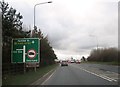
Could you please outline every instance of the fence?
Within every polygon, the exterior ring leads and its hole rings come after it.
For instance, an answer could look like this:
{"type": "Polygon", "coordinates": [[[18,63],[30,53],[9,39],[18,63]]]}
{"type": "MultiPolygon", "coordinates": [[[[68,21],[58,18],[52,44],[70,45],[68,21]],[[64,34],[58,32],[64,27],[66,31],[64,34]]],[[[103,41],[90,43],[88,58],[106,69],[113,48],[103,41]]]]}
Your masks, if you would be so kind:
{"type": "Polygon", "coordinates": [[[15,74],[20,73],[24,73],[24,64],[22,63],[13,63],[15,64],[9,63],[3,63],[2,66],[2,75],[9,74],[15,74]]]}
{"type": "MultiPolygon", "coordinates": [[[[24,66],[24,63],[4,63],[2,64],[2,75],[6,75],[6,74],[18,74],[18,73],[21,73],[21,74],[24,73],[24,67],[27,67],[25,68],[26,71],[30,71],[33,68],[32,65],[29,65],[27,62],[26,65],[24,66]],[[31,67],[30,67],[31,66],[31,67]]],[[[41,60],[41,62],[36,65],[37,68],[40,68],[48,65],[54,64],[55,63],[44,59],[44,60],[41,60]]]]}

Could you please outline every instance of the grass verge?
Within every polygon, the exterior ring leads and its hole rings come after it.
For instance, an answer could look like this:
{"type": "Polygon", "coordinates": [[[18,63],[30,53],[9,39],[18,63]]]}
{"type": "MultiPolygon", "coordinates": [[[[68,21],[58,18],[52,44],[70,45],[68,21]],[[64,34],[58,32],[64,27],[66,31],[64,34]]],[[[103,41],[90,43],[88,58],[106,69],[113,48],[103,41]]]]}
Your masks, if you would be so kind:
{"type": "Polygon", "coordinates": [[[2,80],[2,82],[3,84],[1,85],[28,85],[35,81],[47,73],[51,70],[57,67],[59,65],[55,64],[54,65],[46,66],[47,67],[38,68],[36,72],[32,71],[27,72],[24,74],[11,75],[7,74],[9,75],[6,75],[5,79],[2,80]]]}

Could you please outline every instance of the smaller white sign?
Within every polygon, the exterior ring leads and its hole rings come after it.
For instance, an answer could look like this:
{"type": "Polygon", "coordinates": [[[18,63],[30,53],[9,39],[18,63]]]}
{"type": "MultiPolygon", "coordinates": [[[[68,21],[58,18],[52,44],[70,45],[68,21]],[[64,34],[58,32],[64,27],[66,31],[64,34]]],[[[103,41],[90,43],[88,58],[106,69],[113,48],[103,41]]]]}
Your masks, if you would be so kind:
{"type": "Polygon", "coordinates": [[[27,53],[28,57],[28,58],[33,59],[34,59],[36,55],[36,51],[34,49],[30,49],[30,51],[29,49],[27,53]]]}

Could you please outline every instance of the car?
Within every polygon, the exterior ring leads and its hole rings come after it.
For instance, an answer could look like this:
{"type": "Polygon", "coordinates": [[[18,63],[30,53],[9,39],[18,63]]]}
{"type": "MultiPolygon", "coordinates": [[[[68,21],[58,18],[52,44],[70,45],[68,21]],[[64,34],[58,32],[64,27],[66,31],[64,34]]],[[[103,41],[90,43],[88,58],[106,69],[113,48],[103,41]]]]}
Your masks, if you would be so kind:
{"type": "Polygon", "coordinates": [[[61,66],[68,66],[68,65],[67,61],[62,61],[61,64],[61,66]]]}
{"type": "Polygon", "coordinates": [[[80,64],[80,61],[78,60],[77,59],[76,64],[80,64]]]}
{"type": "Polygon", "coordinates": [[[76,61],[72,60],[69,62],[73,63],[76,61]]]}

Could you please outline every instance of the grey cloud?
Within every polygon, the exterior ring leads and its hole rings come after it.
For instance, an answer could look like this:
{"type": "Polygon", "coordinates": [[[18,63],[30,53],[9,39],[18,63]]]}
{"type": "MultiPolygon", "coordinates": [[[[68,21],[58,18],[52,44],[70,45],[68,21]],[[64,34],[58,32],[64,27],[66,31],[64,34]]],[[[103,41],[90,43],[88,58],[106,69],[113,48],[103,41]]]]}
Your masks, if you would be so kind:
{"type": "MultiPolygon", "coordinates": [[[[93,4],[91,3],[83,3],[85,6],[80,3],[82,3],[82,2],[75,0],[79,3],[77,3],[73,1],[68,1],[70,2],[66,4],[67,0],[64,2],[60,0],[57,1],[53,0],[54,3],[52,4],[39,6],[36,10],[36,25],[39,26],[39,27],[44,34],[44,35],[48,35],[48,36],[50,43],[55,50],[57,50],[57,53],[61,53],[61,57],[63,55],[72,55],[70,54],[78,55],[82,55],[89,54],[91,50],[91,49],[96,48],[96,47],[98,43],[99,47],[107,47],[114,46],[116,47],[118,42],[117,41],[118,34],[117,25],[117,19],[118,21],[117,12],[117,2],[112,2],[106,1],[106,2],[99,0],[99,2],[93,4]],[[91,35],[94,35],[94,37],[89,36],[91,35]],[[83,7],[82,9],[81,4],[83,7]],[[86,5],[87,5],[89,6],[86,7],[86,5]],[[71,4],[71,8],[70,6],[71,4]]],[[[24,23],[33,25],[33,5],[36,3],[28,4],[27,7],[25,5],[23,0],[23,3],[19,4],[23,7],[16,7],[18,6],[14,4],[15,7],[19,8],[19,11],[21,11],[24,17],[24,23]]],[[[92,0],[93,3],[94,0],[92,0]]]]}

